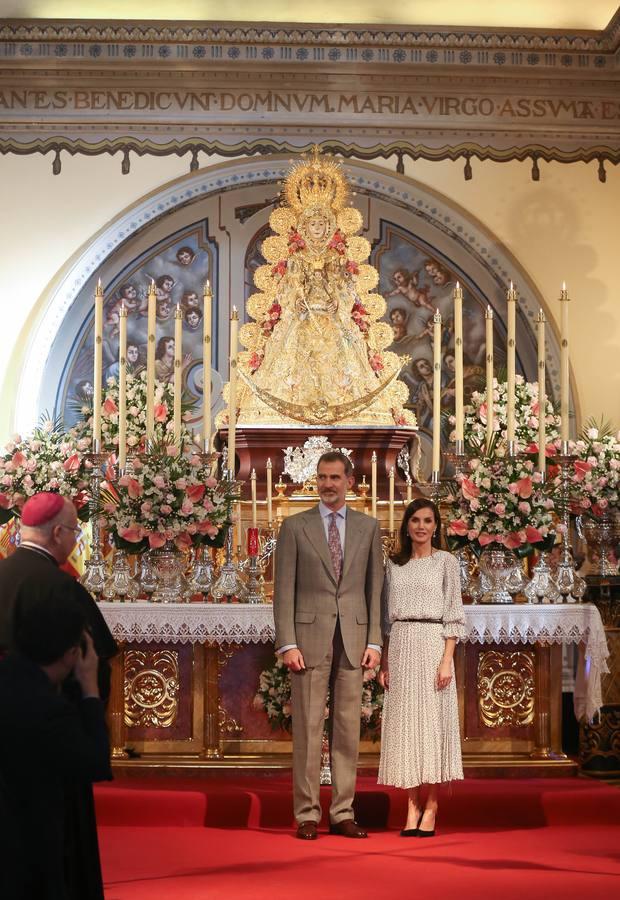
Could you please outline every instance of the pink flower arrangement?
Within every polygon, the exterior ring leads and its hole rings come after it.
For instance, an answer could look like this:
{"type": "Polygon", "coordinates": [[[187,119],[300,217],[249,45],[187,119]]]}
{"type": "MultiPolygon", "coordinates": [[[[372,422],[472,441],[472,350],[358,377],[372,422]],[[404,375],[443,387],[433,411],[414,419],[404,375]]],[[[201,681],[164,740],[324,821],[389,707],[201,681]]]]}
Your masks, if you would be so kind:
{"type": "Polygon", "coordinates": [[[180,549],[186,549],[193,544],[206,543],[218,544],[223,540],[229,519],[230,498],[227,492],[227,486],[211,476],[199,454],[189,456],[178,454],[170,455],[166,444],[159,444],[149,456],[135,459],[132,474],[126,474],[115,480],[113,471],[102,487],[101,515],[116,544],[134,553],[161,547],[170,540],[180,549]]]}
{"type": "Polygon", "coordinates": [[[36,428],[31,436],[26,438],[16,436],[6,444],[5,451],[0,453],[0,523],[5,522],[14,516],[19,516],[24,503],[30,496],[41,491],[57,491],[73,501],[82,520],[87,517],[87,510],[90,465],[87,455],[91,445],[90,439],[81,438],[77,430],[64,432],[50,421],[44,421],[36,428]]]}
{"type": "Polygon", "coordinates": [[[589,423],[578,440],[571,443],[570,451],[576,457],[571,476],[571,509],[573,513],[600,519],[611,508],[618,508],[620,504],[620,432],[614,435],[604,426],[596,427],[594,423],[589,423]]]}
{"type": "Polygon", "coordinates": [[[540,473],[535,470],[533,459],[518,457],[475,457],[468,460],[468,471],[457,477],[458,491],[452,506],[452,514],[447,523],[448,534],[458,543],[472,543],[482,548],[494,544],[501,544],[509,549],[528,552],[532,545],[549,540],[554,533],[553,502],[549,494],[554,488],[553,482],[543,485],[540,473]]]}

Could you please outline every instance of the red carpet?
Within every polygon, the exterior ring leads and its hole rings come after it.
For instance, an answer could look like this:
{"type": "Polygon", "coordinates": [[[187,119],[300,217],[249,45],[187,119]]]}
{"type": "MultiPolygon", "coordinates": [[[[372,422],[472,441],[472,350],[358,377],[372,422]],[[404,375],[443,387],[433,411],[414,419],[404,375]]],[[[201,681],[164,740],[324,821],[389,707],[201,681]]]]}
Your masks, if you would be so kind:
{"type": "Polygon", "coordinates": [[[129,779],[96,789],[100,839],[107,900],[251,900],[355,900],[391,898],[488,900],[537,900],[541,898],[611,898],[620,890],[620,790],[584,780],[466,781],[444,790],[437,837],[427,840],[399,838],[398,832],[403,820],[404,792],[380,789],[370,776],[358,779],[357,818],[372,830],[368,841],[354,841],[322,834],[317,842],[304,843],[292,837],[290,777],[269,775],[260,778],[182,779],[129,779]]]}

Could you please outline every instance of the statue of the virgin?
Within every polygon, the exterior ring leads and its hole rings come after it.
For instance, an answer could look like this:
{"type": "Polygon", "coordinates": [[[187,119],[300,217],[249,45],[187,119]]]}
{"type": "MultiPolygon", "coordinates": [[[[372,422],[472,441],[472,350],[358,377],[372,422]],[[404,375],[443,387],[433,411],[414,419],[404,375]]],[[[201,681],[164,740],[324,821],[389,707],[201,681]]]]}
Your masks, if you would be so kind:
{"type": "Polygon", "coordinates": [[[385,300],[371,291],[379,281],[375,268],[364,263],[371,249],[367,239],[355,235],[363,225],[361,213],[350,205],[348,185],[338,161],[321,155],[317,146],[310,160],[294,165],[285,182],[282,205],[270,215],[270,224],[276,235],[265,240],[261,248],[268,264],[257,268],[254,281],[260,292],[249,297],[248,312],[255,320],[242,327],[239,340],[248,349],[239,356],[239,424],[373,424],[377,425],[414,424],[413,415],[402,408],[408,389],[397,378],[404,360],[384,348],[393,340],[389,324],[376,321],[385,313],[385,300]]]}

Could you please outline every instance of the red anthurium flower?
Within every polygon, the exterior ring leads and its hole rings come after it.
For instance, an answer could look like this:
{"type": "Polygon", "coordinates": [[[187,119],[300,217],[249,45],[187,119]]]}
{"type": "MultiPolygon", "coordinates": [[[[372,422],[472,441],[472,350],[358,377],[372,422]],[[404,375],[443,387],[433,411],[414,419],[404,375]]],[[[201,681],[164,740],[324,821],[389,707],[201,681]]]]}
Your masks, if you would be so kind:
{"type": "Polygon", "coordinates": [[[129,542],[134,543],[140,542],[144,536],[142,527],[138,525],[133,525],[125,528],[121,527],[118,530],[119,536],[123,539],[129,542]]]}
{"type": "Polygon", "coordinates": [[[204,495],[206,490],[205,485],[201,484],[197,484],[195,485],[190,485],[186,490],[187,497],[194,503],[198,502],[202,499],[204,495]]]}
{"type": "Polygon", "coordinates": [[[148,537],[149,545],[151,549],[157,549],[163,546],[166,542],[166,536],[158,532],[147,535],[148,537]]]}
{"type": "Polygon", "coordinates": [[[103,411],[108,415],[112,415],[118,413],[118,408],[116,402],[111,398],[106,398],[103,405],[103,411]]]}
{"type": "Polygon", "coordinates": [[[540,530],[531,526],[527,525],[525,529],[526,538],[529,543],[533,544],[542,541],[544,537],[540,530]]]}
{"type": "Polygon", "coordinates": [[[477,499],[480,494],[480,490],[478,486],[473,482],[469,479],[465,477],[461,481],[461,488],[464,498],[468,500],[477,499]]]}
{"type": "Polygon", "coordinates": [[[523,499],[527,499],[532,496],[533,484],[532,479],[528,476],[520,479],[516,482],[518,495],[523,499]]]}

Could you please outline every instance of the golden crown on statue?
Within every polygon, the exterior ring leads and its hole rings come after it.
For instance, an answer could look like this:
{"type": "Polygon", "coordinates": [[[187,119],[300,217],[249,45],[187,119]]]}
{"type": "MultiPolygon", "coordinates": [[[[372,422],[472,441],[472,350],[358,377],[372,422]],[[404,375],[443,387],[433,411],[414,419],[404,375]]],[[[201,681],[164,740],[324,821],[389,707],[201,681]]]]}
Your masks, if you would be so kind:
{"type": "Polygon", "coordinates": [[[337,212],[347,205],[349,198],[349,188],[340,163],[332,157],[322,156],[320,146],[314,145],[312,149],[312,158],[296,164],[286,178],[284,192],[287,203],[297,213],[319,207],[337,212]]]}

